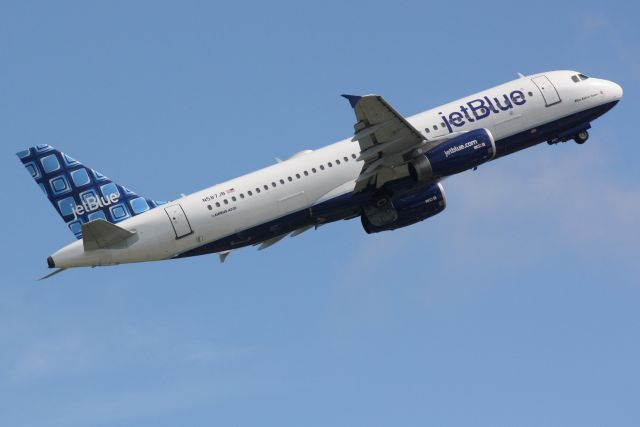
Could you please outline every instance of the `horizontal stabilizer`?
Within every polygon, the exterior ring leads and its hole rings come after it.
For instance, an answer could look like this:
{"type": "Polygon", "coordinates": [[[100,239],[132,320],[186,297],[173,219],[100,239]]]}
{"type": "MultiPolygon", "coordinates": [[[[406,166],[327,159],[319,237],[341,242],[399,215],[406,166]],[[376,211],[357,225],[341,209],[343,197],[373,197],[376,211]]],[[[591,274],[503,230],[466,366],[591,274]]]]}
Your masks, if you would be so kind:
{"type": "Polygon", "coordinates": [[[83,243],[85,251],[109,247],[114,245],[127,239],[135,234],[135,232],[130,231],[102,219],[97,219],[92,221],[82,224],[83,243]]]}
{"type": "Polygon", "coordinates": [[[60,268],[44,276],[37,280],[41,281],[49,278],[62,272],[66,270],[66,268],[60,268]]]}

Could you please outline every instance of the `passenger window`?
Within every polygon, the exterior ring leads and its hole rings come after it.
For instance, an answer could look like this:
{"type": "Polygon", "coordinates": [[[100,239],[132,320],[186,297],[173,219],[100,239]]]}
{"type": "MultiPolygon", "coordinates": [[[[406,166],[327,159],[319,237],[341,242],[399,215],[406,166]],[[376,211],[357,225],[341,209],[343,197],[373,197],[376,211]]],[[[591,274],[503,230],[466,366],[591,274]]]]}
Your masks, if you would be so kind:
{"type": "Polygon", "coordinates": [[[350,156],[354,159],[356,159],[356,155],[354,154],[353,154],[350,156]]]}
{"type": "Polygon", "coordinates": [[[433,125],[433,130],[436,131],[437,131],[437,125],[433,125]]]}
{"type": "Polygon", "coordinates": [[[308,176],[308,171],[304,170],[306,171],[303,172],[305,176],[308,176]]]}
{"type": "Polygon", "coordinates": [[[324,165],[320,165],[320,169],[323,170],[325,169],[324,165]]]}
{"type": "Polygon", "coordinates": [[[232,196],[232,201],[236,202],[235,201],[237,200],[235,196],[232,196]]]}
{"type": "Polygon", "coordinates": [[[276,188],[274,187],[276,187],[276,183],[274,182],[271,183],[272,187],[276,188]]]}
{"type": "Polygon", "coordinates": [[[573,82],[578,83],[580,81],[578,77],[579,76],[574,75],[572,77],[571,75],[571,80],[572,78],[573,82]]]}
{"type": "Polygon", "coordinates": [[[348,162],[348,157],[345,156],[343,159],[345,162],[348,162]]]}
{"type": "Polygon", "coordinates": [[[298,174],[295,175],[297,179],[300,179],[301,175],[300,177],[300,174],[296,173],[298,174]]]}
{"type": "Polygon", "coordinates": [[[243,193],[239,193],[241,194],[239,195],[241,199],[244,199],[244,194],[243,193]]]}
{"type": "Polygon", "coordinates": [[[268,185],[264,184],[266,185],[263,186],[264,190],[268,190],[269,189],[268,185]]]}
{"type": "Polygon", "coordinates": [[[208,209],[211,210],[212,210],[212,206],[210,205],[208,205],[208,209]]]}
{"type": "Polygon", "coordinates": [[[338,159],[336,159],[336,164],[339,165],[340,165],[340,160],[338,159]]]}
{"type": "Polygon", "coordinates": [[[291,182],[292,181],[292,177],[290,176],[286,178],[289,180],[287,181],[291,182]]]}
{"type": "Polygon", "coordinates": [[[251,190],[249,190],[248,193],[249,196],[252,196],[253,194],[251,190]]]}
{"type": "Polygon", "coordinates": [[[226,199],[224,199],[223,202],[225,205],[228,204],[228,200],[226,199]]]}
{"type": "Polygon", "coordinates": [[[256,193],[260,193],[260,191],[261,191],[259,187],[258,187],[254,190],[256,190],[256,193]]]}
{"type": "Polygon", "coordinates": [[[331,167],[332,167],[332,163],[330,162],[328,162],[328,166],[331,167]]]}
{"type": "Polygon", "coordinates": [[[428,133],[430,133],[430,129],[429,128],[425,128],[425,132],[428,133]]]}
{"type": "Polygon", "coordinates": [[[533,97],[533,92],[529,91],[528,93],[529,97],[533,97]]]}
{"type": "Polygon", "coordinates": [[[316,169],[314,168],[312,168],[312,173],[316,173],[316,169]]]}
{"type": "Polygon", "coordinates": [[[282,179],[279,180],[281,184],[285,184],[285,181],[282,179]]]}
{"type": "Polygon", "coordinates": [[[220,203],[218,202],[215,203],[216,207],[220,207],[220,203]]]}

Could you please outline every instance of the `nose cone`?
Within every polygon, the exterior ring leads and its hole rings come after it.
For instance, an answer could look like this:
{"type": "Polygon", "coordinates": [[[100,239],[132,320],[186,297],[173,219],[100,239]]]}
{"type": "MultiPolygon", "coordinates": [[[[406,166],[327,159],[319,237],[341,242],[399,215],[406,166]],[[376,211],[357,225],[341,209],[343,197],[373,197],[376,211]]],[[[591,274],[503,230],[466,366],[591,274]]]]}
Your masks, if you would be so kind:
{"type": "Polygon", "coordinates": [[[607,87],[608,85],[608,91],[612,97],[616,100],[620,100],[623,96],[623,90],[621,86],[616,83],[609,81],[607,87]]]}

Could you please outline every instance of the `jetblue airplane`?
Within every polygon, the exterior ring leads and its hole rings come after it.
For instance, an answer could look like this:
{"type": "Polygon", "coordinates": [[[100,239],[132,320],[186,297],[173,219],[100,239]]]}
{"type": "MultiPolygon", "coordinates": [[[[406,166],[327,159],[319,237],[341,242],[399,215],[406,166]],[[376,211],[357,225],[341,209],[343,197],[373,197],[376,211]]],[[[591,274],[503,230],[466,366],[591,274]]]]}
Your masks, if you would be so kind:
{"type": "Polygon", "coordinates": [[[622,98],[623,90],[618,84],[572,71],[550,71],[517,79],[421,113],[404,118],[379,95],[345,95],[357,117],[352,137],[316,150],[304,150],[284,161],[169,202],[156,201],[143,197],[48,145],[38,145],[16,154],[77,239],[48,257],[48,267],[57,269],[45,278],[71,267],[100,266],[169,259],[217,253],[222,263],[231,251],[250,245],[264,249],[283,239],[333,221],[359,218],[366,233],[377,233],[411,225],[444,211],[446,201],[442,179],[545,141],[550,144],[572,140],[582,145],[587,139],[591,122],[611,109],[622,98]]]}

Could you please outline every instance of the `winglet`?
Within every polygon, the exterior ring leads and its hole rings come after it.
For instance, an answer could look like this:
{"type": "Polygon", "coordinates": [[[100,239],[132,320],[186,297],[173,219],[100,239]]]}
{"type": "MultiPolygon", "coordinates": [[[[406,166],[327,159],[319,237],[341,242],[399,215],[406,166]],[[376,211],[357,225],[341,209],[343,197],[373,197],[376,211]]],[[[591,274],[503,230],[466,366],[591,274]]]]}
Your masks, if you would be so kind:
{"type": "Polygon", "coordinates": [[[354,95],[342,94],[341,96],[347,99],[349,102],[352,108],[355,108],[357,104],[362,97],[360,96],[354,95]]]}

